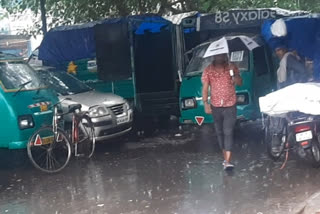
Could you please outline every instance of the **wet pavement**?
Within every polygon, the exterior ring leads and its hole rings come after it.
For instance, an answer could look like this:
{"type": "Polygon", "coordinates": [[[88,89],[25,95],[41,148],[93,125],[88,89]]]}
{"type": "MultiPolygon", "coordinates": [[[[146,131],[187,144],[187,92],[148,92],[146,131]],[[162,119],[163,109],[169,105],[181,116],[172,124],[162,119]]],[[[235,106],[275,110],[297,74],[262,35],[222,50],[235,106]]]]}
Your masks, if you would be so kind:
{"type": "Polygon", "coordinates": [[[57,174],[49,175],[40,172],[33,168],[27,160],[21,165],[14,168],[0,167],[0,213],[69,214],[79,213],[140,214],[207,214],[211,213],[232,214],[244,214],[295,213],[298,206],[313,194],[320,190],[320,169],[315,169],[291,156],[284,170],[280,170],[282,162],[275,163],[269,159],[265,151],[265,147],[262,143],[258,124],[252,123],[242,126],[236,133],[236,140],[234,161],[236,167],[233,173],[227,173],[222,170],[222,160],[212,128],[207,126],[196,128],[162,130],[157,132],[151,137],[139,138],[139,140],[121,140],[121,145],[111,144],[98,145],[95,155],[91,160],[73,159],[66,169],[57,174]]]}

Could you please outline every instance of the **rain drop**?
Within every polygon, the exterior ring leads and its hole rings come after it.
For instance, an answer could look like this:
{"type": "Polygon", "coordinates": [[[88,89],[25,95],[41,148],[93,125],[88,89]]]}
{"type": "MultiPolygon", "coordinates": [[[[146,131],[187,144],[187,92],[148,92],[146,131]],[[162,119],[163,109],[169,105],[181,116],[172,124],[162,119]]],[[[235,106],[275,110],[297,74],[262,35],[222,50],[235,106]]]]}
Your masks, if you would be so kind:
{"type": "Polygon", "coordinates": [[[288,181],[289,177],[289,175],[288,171],[285,175],[285,177],[288,181]]]}

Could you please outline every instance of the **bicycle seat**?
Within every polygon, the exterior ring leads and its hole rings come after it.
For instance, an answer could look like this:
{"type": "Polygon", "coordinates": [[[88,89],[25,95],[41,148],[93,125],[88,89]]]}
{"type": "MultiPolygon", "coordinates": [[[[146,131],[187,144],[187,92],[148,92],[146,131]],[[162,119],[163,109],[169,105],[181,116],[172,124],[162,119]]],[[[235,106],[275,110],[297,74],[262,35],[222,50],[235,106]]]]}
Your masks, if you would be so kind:
{"type": "Polygon", "coordinates": [[[80,104],[71,104],[73,105],[69,105],[69,113],[73,113],[77,110],[79,110],[80,111],[82,107],[82,105],[80,104]]]}

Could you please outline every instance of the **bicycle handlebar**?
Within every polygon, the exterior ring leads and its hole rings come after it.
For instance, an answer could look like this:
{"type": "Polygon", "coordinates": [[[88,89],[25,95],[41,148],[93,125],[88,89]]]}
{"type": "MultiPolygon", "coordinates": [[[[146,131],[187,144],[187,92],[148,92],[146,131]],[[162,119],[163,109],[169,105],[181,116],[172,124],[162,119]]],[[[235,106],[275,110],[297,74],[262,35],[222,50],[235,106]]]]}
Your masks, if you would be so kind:
{"type": "Polygon", "coordinates": [[[64,101],[67,100],[71,100],[71,98],[65,98],[63,99],[58,102],[54,104],[51,105],[54,107],[60,104],[64,101]]]}

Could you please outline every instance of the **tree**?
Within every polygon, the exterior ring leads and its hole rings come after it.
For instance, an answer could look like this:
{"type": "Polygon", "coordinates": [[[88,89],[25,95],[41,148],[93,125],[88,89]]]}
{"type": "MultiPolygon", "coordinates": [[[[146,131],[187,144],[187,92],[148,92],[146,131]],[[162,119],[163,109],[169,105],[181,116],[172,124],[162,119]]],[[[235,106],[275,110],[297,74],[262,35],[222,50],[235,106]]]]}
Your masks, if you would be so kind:
{"type": "Polygon", "coordinates": [[[48,27],[51,28],[60,25],[66,25],[98,20],[106,17],[125,16],[132,14],[155,13],[162,15],[170,13],[174,14],[191,11],[209,12],[224,11],[233,8],[245,8],[272,7],[276,6],[287,9],[298,9],[307,10],[313,12],[320,12],[320,4],[319,0],[0,0],[2,7],[6,8],[11,13],[17,13],[30,8],[37,16],[41,10],[42,23],[42,27],[39,27],[39,23],[37,23],[36,30],[46,32],[46,17],[48,17],[48,27]]]}
{"type": "Polygon", "coordinates": [[[40,0],[40,6],[41,14],[42,26],[42,30],[43,34],[46,34],[47,32],[47,24],[46,13],[46,9],[45,4],[46,6],[46,0],[40,0]]]}
{"type": "MultiPolygon", "coordinates": [[[[195,7],[189,7],[185,6],[182,0],[178,0],[173,2],[169,0],[162,0],[158,1],[152,0],[57,0],[1,0],[2,7],[7,9],[11,13],[18,13],[30,8],[35,13],[36,17],[41,11],[42,23],[42,32],[46,32],[46,17],[49,17],[49,28],[59,25],[73,24],[78,23],[92,21],[107,17],[120,16],[126,16],[131,14],[152,13],[159,13],[161,14],[169,12],[177,13],[183,11],[176,8],[177,5],[182,4],[184,9],[191,8],[195,9],[195,7]]],[[[187,1],[191,2],[193,1],[189,0],[187,1]]]]}

